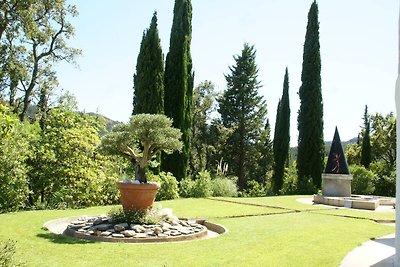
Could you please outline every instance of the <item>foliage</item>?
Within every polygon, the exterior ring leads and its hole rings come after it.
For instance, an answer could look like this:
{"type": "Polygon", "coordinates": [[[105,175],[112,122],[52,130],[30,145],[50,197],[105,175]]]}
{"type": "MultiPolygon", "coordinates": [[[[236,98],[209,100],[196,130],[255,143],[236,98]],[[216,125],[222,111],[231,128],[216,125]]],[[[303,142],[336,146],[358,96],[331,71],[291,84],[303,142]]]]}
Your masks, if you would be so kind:
{"type": "Polygon", "coordinates": [[[292,165],[288,168],[285,168],[284,175],[284,179],[283,183],[282,188],[279,193],[279,194],[286,195],[293,195],[297,193],[297,182],[298,184],[297,171],[296,162],[294,161],[292,165]]]}
{"type": "Polygon", "coordinates": [[[345,153],[347,161],[349,165],[360,164],[361,154],[361,146],[358,144],[350,144],[348,145],[347,145],[345,153]]]}
{"type": "Polygon", "coordinates": [[[267,189],[260,183],[254,180],[249,180],[247,183],[246,189],[243,192],[243,196],[246,197],[262,197],[266,196],[267,189]]]}
{"type": "Polygon", "coordinates": [[[393,168],[386,163],[386,162],[381,161],[379,162],[375,162],[371,163],[370,168],[371,171],[376,175],[376,179],[374,182],[375,190],[374,194],[376,195],[387,196],[395,197],[396,193],[396,171],[392,169],[393,168]]]}
{"type": "Polygon", "coordinates": [[[214,92],[214,85],[209,81],[204,81],[195,88],[193,94],[193,124],[191,129],[192,141],[192,148],[190,158],[190,173],[193,175],[210,167],[211,163],[211,157],[215,149],[212,142],[211,126],[209,123],[211,120],[210,114],[215,110],[215,99],[216,95],[214,92]]]}
{"type": "Polygon", "coordinates": [[[365,106],[364,121],[364,129],[362,139],[361,151],[361,155],[360,164],[364,166],[364,167],[368,169],[370,164],[372,160],[371,148],[370,131],[370,121],[368,113],[368,108],[369,107],[365,106]]]}
{"type": "Polygon", "coordinates": [[[0,93],[9,97],[8,102],[19,115],[20,120],[24,119],[32,99],[37,98],[42,107],[46,106],[45,100],[49,97],[50,90],[57,85],[56,71],[54,69],[54,64],[61,61],[74,63],[74,58],[80,54],[79,50],[67,46],[67,42],[74,34],[74,30],[68,18],[75,17],[78,13],[75,7],[67,4],[65,0],[41,1],[25,0],[27,1],[4,0],[0,5],[2,12],[0,18],[0,93]]]}
{"type": "Polygon", "coordinates": [[[384,115],[377,113],[371,116],[372,127],[371,142],[372,155],[373,161],[377,161],[385,163],[390,170],[395,170],[396,164],[396,119],[393,113],[391,113],[384,115]]]}
{"type": "Polygon", "coordinates": [[[5,241],[1,241],[0,239],[0,266],[3,267],[9,267],[24,266],[24,265],[15,261],[14,258],[16,250],[16,241],[11,240],[5,241]]]}
{"type": "Polygon", "coordinates": [[[114,207],[107,214],[112,221],[116,223],[120,223],[137,224],[148,224],[153,225],[159,223],[161,220],[157,210],[153,209],[123,210],[122,207],[114,207]]]}
{"type": "Polygon", "coordinates": [[[146,170],[149,160],[160,151],[167,153],[170,153],[175,150],[180,151],[183,143],[179,140],[181,134],[178,129],[172,127],[172,120],[163,115],[159,114],[139,114],[131,117],[129,122],[126,124],[120,124],[114,127],[111,133],[103,137],[102,142],[102,151],[108,154],[121,156],[131,161],[134,166],[136,166],[136,179],[143,183],[147,183],[146,170]]]}
{"type": "Polygon", "coordinates": [[[321,87],[321,64],[319,34],[318,9],[317,1],[313,1],[308,14],[308,22],[304,46],[302,72],[301,78],[302,84],[299,90],[300,103],[300,107],[298,115],[298,131],[299,129],[297,162],[298,172],[298,180],[299,190],[304,193],[313,193],[316,191],[310,191],[313,187],[308,179],[312,178],[312,182],[318,190],[321,185],[325,148],[323,136],[323,107],[321,87]]]}
{"type": "Polygon", "coordinates": [[[148,179],[152,181],[160,182],[161,185],[159,190],[156,196],[156,201],[169,200],[179,198],[178,182],[177,181],[175,177],[170,173],[161,172],[157,175],[153,175],[148,179]]]}
{"type": "Polygon", "coordinates": [[[27,207],[27,200],[29,193],[29,172],[30,168],[27,163],[28,159],[34,156],[33,145],[36,141],[38,137],[38,129],[37,125],[31,125],[27,123],[20,123],[17,116],[11,113],[10,109],[0,104],[0,182],[0,213],[10,211],[21,209],[27,207]]]}
{"type": "Polygon", "coordinates": [[[192,192],[195,182],[189,177],[187,177],[183,179],[179,182],[179,193],[180,197],[187,198],[193,197],[192,196],[192,192]]]}
{"type": "Polygon", "coordinates": [[[273,170],[274,170],[272,178],[273,186],[273,191],[278,194],[282,188],[285,181],[285,168],[288,164],[289,159],[290,137],[290,114],[289,91],[289,82],[288,69],[286,68],[283,86],[283,90],[282,97],[279,101],[277,109],[277,113],[276,117],[274,137],[273,142],[273,151],[274,161],[273,170]]]}
{"type": "Polygon", "coordinates": [[[85,114],[77,113],[71,105],[71,103],[66,103],[66,105],[60,105],[56,108],[50,110],[44,129],[40,132],[40,139],[35,148],[35,155],[29,163],[32,167],[31,174],[30,187],[32,191],[30,198],[31,204],[35,205],[39,203],[47,205],[51,207],[56,207],[61,204],[72,207],[96,205],[112,202],[114,196],[110,194],[110,187],[115,187],[117,169],[116,171],[110,162],[111,159],[98,153],[97,148],[100,143],[99,133],[99,128],[103,127],[102,122],[97,121],[96,119],[85,114]]]}
{"type": "Polygon", "coordinates": [[[192,107],[193,97],[193,86],[194,74],[192,70],[192,60],[190,51],[192,28],[192,7],[191,0],[175,0],[174,13],[171,31],[169,52],[166,57],[165,74],[164,80],[165,84],[164,109],[165,115],[173,119],[173,126],[181,130],[182,134],[183,149],[181,154],[175,153],[162,159],[162,170],[172,172],[177,179],[179,181],[185,178],[187,173],[191,148],[192,107]]]}
{"type": "Polygon", "coordinates": [[[147,113],[154,114],[162,114],[164,109],[164,62],[157,25],[157,13],[155,11],[151,21],[150,27],[144,32],[137,61],[136,72],[134,75],[134,86],[133,109],[133,114],[147,113]]]}
{"type": "Polygon", "coordinates": [[[211,182],[212,186],[212,196],[217,197],[235,197],[238,195],[237,186],[237,177],[217,177],[213,179],[212,180],[211,182]]]}
{"type": "Polygon", "coordinates": [[[353,177],[352,184],[351,182],[352,193],[355,194],[369,195],[373,195],[375,191],[374,183],[377,179],[377,177],[372,171],[368,170],[363,166],[354,165],[350,165],[350,170],[353,177]]]}
{"type": "Polygon", "coordinates": [[[229,137],[223,149],[224,158],[228,163],[232,171],[238,178],[238,184],[240,189],[245,188],[246,182],[250,177],[249,173],[257,167],[258,160],[264,151],[259,151],[260,147],[264,149],[264,143],[260,146],[255,144],[259,144],[265,123],[267,111],[265,102],[262,97],[258,94],[258,90],[261,86],[258,80],[258,70],[255,62],[256,50],[246,42],[240,55],[234,56],[235,64],[229,68],[231,73],[224,76],[227,82],[227,89],[218,100],[221,119],[223,126],[229,128],[236,128],[229,137]]]}
{"type": "Polygon", "coordinates": [[[212,185],[210,173],[207,171],[201,171],[203,172],[199,172],[196,178],[192,187],[191,193],[191,197],[198,198],[203,198],[212,196],[212,185]]]}

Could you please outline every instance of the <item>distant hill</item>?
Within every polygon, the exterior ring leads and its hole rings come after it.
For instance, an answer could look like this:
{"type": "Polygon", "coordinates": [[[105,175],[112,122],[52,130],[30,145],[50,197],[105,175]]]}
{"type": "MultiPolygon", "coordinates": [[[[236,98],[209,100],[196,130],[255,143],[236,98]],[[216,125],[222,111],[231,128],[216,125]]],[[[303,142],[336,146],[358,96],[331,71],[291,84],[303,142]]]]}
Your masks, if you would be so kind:
{"type": "Polygon", "coordinates": [[[122,122],[112,120],[100,114],[99,114],[92,112],[88,112],[87,114],[92,117],[99,117],[105,120],[106,124],[106,131],[104,132],[100,132],[101,137],[102,136],[110,132],[115,125],[120,123],[122,122]]]}

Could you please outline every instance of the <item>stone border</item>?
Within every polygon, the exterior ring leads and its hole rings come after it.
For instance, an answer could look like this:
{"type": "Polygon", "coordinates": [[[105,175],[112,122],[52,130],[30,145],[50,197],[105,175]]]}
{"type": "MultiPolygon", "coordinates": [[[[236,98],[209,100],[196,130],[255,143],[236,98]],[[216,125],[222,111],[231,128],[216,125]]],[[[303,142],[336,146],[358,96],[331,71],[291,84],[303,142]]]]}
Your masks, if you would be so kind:
{"type": "Polygon", "coordinates": [[[60,234],[74,238],[84,240],[102,242],[136,243],[163,243],[168,242],[191,241],[195,240],[211,238],[216,237],[228,231],[224,226],[217,224],[209,222],[204,219],[194,219],[190,220],[204,227],[200,232],[191,234],[176,236],[161,237],[153,236],[155,237],[135,238],[126,238],[128,237],[121,238],[111,237],[107,237],[92,235],[85,234],[72,229],[68,226],[72,222],[88,215],[78,216],[68,217],[52,220],[45,223],[42,228],[51,232],[55,234],[60,234]]]}

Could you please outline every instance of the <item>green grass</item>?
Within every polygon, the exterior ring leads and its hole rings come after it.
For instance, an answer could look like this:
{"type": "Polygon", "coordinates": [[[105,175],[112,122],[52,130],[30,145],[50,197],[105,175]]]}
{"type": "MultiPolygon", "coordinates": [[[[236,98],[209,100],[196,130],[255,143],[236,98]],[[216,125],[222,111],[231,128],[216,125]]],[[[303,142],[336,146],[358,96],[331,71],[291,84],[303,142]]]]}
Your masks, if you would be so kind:
{"type": "Polygon", "coordinates": [[[17,241],[17,258],[26,262],[28,266],[184,266],[337,266],[348,252],[367,240],[395,232],[394,227],[377,224],[370,220],[341,217],[322,213],[333,213],[337,215],[352,215],[367,214],[377,216],[376,214],[351,210],[315,210],[315,206],[298,203],[295,196],[284,197],[217,199],[219,201],[207,199],[183,199],[161,202],[162,207],[171,207],[177,216],[207,218],[228,228],[228,232],[216,238],[189,242],[150,244],[128,244],[87,242],[53,234],[41,229],[43,223],[49,220],[63,217],[79,215],[92,215],[105,213],[112,207],[97,207],[79,210],[45,211],[34,211],[4,214],[0,215],[0,240],[12,239],[17,241]],[[268,207],[245,205],[247,203],[272,206],[277,204],[288,211],[295,209],[302,211],[284,214],[278,214],[285,210],[268,207]],[[240,201],[245,204],[227,203],[219,200],[240,201]],[[252,215],[245,217],[233,217],[231,216],[252,215]]]}

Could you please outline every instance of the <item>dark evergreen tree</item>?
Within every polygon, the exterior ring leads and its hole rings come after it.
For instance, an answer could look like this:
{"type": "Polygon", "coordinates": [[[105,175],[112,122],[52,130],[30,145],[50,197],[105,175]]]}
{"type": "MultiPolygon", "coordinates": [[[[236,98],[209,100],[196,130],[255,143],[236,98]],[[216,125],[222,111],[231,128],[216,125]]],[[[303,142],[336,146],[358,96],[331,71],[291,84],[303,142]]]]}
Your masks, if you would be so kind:
{"type": "Polygon", "coordinates": [[[290,114],[289,91],[289,82],[288,69],[286,68],[284,79],[282,97],[278,104],[275,127],[273,145],[274,164],[272,180],[274,193],[278,194],[282,187],[284,180],[284,172],[285,168],[288,164],[289,159],[290,137],[290,114]]]}
{"type": "Polygon", "coordinates": [[[229,68],[231,73],[225,76],[227,83],[227,89],[218,100],[219,104],[219,112],[221,115],[221,119],[223,126],[234,129],[233,133],[229,137],[224,149],[225,161],[227,161],[231,172],[238,176],[238,184],[240,189],[245,188],[249,172],[256,167],[257,162],[256,145],[260,140],[267,113],[265,101],[258,94],[258,90],[261,86],[258,80],[258,70],[255,62],[256,50],[248,44],[244,44],[244,47],[240,55],[234,56],[235,64],[229,68]]]}
{"type": "Polygon", "coordinates": [[[365,108],[364,117],[364,125],[362,141],[361,157],[360,162],[365,168],[369,168],[369,166],[372,160],[371,149],[370,128],[370,121],[368,113],[368,108],[366,104],[365,108]]]}
{"type": "Polygon", "coordinates": [[[299,129],[297,162],[298,174],[298,187],[299,193],[312,193],[311,181],[316,188],[321,188],[321,178],[322,174],[325,149],[323,137],[323,105],[321,87],[321,65],[319,35],[318,6],[315,0],[311,6],[308,15],[308,22],[304,46],[302,72],[301,78],[302,84],[299,90],[300,103],[300,107],[298,115],[298,131],[299,129]]]}
{"type": "Polygon", "coordinates": [[[164,109],[164,62],[157,25],[157,13],[154,12],[151,22],[150,27],[144,32],[137,61],[136,70],[136,74],[134,74],[134,86],[133,109],[133,114],[147,113],[154,114],[162,114],[164,109]]]}
{"type": "Polygon", "coordinates": [[[165,76],[165,86],[164,111],[167,116],[173,119],[173,126],[181,130],[182,132],[183,149],[181,154],[175,153],[170,156],[166,155],[162,162],[162,169],[173,173],[178,180],[185,178],[187,174],[189,159],[191,148],[191,138],[192,114],[193,84],[194,74],[192,70],[192,61],[190,52],[191,36],[192,28],[191,24],[192,16],[192,6],[190,0],[175,0],[173,24],[171,31],[169,52],[166,57],[165,76]]]}

